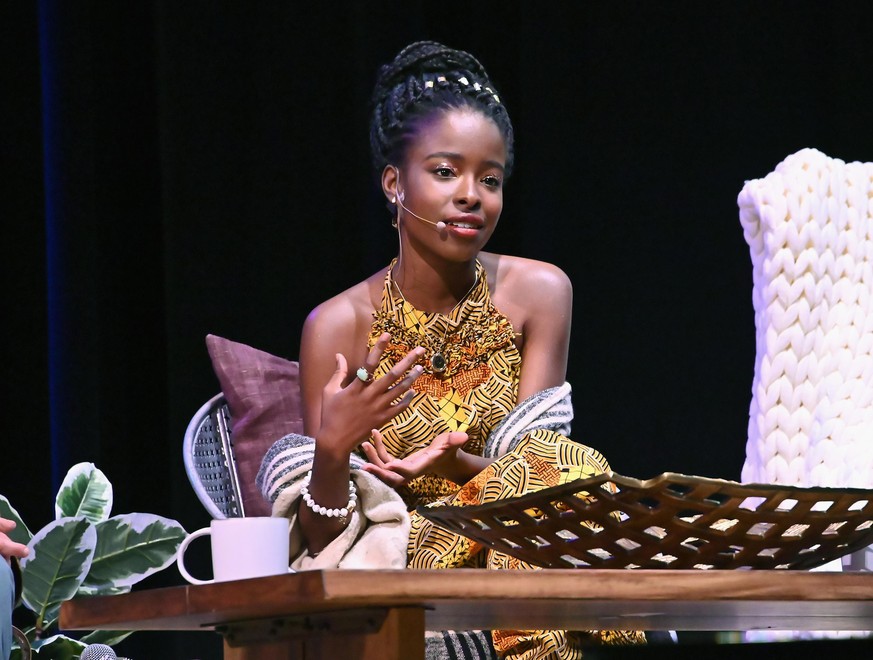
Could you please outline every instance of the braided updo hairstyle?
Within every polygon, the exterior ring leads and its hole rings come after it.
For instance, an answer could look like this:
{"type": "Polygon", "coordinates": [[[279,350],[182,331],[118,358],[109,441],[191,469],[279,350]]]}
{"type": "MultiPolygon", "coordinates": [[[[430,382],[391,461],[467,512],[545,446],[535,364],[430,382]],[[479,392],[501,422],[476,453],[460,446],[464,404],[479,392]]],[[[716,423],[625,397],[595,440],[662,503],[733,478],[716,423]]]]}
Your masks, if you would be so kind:
{"type": "Polygon", "coordinates": [[[487,73],[477,59],[467,52],[452,49],[433,41],[421,41],[408,45],[389,63],[381,67],[372,97],[373,111],[370,129],[370,141],[373,165],[378,177],[388,164],[401,163],[408,143],[414,138],[418,123],[439,111],[462,107],[469,107],[492,119],[501,132],[506,146],[505,176],[510,174],[513,161],[513,130],[507,111],[487,73]]]}

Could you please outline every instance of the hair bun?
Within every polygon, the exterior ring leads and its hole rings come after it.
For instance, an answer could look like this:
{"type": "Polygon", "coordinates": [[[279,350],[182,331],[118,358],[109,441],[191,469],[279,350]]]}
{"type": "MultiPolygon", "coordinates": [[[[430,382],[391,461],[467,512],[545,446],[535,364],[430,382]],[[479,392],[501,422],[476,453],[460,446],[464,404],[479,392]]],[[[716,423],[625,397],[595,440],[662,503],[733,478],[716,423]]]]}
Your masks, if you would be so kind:
{"type": "Polygon", "coordinates": [[[465,51],[453,49],[435,41],[417,41],[403,48],[392,61],[380,68],[374,97],[411,77],[418,77],[426,73],[443,73],[457,71],[467,72],[480,79],[488,80],[488,75],[481,63],[472,55],[465,51]]]}

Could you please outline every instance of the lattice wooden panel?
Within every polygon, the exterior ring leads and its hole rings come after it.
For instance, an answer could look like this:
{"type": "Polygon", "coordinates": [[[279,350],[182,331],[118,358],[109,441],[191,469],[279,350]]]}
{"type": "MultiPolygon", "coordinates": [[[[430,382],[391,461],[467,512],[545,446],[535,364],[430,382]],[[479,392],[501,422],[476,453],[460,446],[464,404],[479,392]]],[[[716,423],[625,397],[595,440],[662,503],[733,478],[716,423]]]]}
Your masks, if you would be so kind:
{"type": "Polygon", "coordinates": [[[644,481],[613,474],[575,481],[513,499],[470,507],[439,506],[419,507],[418,512],[441,526],[517,558],[544,567],[745,569],[810,569],[873,543],[873,490],[787,487],[774,485],[748,484],[669,473],[644,481]]]}

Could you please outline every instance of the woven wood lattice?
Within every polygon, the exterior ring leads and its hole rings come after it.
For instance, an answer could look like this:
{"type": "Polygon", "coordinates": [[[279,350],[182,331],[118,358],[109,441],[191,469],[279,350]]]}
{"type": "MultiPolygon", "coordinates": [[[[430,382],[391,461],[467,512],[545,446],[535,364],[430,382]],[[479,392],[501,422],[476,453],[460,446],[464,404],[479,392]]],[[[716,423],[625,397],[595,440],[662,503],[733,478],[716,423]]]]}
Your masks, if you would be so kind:
{"type": "Polygon", "coordinates": [[[491,548],[542,567],[713,569],[810,569],[873,543],[873,490],[793,487],[751,484],[666,473],[645,482],[612,473],[575,481],[516,498],[470,507],[441,506],[419,507],[418,512],[437,524],[491,548]]]}

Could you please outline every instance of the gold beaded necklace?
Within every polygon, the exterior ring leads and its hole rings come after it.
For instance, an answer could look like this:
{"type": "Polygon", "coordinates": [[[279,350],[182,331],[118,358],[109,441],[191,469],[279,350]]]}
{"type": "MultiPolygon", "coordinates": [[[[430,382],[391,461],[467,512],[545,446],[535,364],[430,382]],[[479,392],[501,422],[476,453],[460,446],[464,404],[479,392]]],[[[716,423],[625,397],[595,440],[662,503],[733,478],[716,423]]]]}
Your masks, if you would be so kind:
{"type": "MultiPolygon", "coordinates": [[[[445,372],[448,367],[448,362],[445,353],[445,349],[448,338],[450,324],[448,320],[461,305],[465,302],[476,287],[479,281],[479,265],[477,261],[477,266],[473,284],[459,300],[456,304],[447,314],[437,313],[438,316],[443,316],[446,320],[443,336],[436,345],[429,359],[430,365],[434,373],[441,374],[445,372]]],[[[396,266],[396,261],[389,269],[388,276],[391,284],[396,290],[404,304],[415,309],[406,299],[399,285],[393,275],[393,271],[396,266]]],[[[429,345],[434,343],[431,337],[426,333],[424,335],[429,341],[429,345]]]]}

